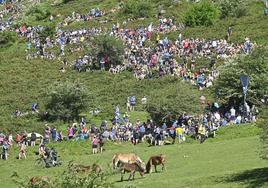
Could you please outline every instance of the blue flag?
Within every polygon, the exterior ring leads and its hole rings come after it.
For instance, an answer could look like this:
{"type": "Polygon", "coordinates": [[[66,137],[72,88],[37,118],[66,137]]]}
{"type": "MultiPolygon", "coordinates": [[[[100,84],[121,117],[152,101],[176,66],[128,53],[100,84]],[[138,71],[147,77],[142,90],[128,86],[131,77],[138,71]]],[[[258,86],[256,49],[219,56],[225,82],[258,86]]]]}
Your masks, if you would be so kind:
{"type": "Polygon", "coordinates": [[[240,79],[243,89],[243,94],[246,95],[248,90],[249,81],[249,77],[246,75],[242,75],[241,74],[240,79]]]}

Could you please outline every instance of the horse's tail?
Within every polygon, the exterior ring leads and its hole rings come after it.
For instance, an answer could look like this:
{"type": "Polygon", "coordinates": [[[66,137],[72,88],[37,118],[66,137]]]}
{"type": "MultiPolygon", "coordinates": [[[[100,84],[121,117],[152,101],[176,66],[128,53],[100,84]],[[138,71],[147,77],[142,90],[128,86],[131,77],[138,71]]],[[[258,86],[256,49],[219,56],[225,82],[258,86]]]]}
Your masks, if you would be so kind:
{"type": "Polygon", "coordinates": [[[150,173],[151,167],[151,160],[153,159],[150,158],[147,163],[146,166],[146,173],[150,173]]]}
{"type": "Polygon", "coordinates": [[[113,170],[114,169],[116,168],[115,164],[116,162],[117,154],[115,154],[112,159],[113,170]]]}

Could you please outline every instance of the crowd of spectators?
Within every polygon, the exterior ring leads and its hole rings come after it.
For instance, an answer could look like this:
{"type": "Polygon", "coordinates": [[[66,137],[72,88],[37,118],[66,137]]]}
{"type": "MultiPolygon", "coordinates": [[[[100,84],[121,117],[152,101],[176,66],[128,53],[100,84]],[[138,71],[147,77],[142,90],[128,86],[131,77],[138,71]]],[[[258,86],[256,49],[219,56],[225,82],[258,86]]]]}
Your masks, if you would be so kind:
{"type": "MultiPolygon", "coordinates": [[[[258,109],[254,105],[250,107],[247,103],[243,106],[236,108],[233,107],[223,113],[221,112],[217,103],[207,104],[207,112],[197,116],[185,113],[175,117],[162,119],[162,121],[157,123],[150,119],[144,122],[139,119],[131,123],[128,113],[121,114],[118,106],[115,107],[114,118],[110,121],[103,121],[99,126],[89,122],[84,118],[81,119],[80,123],[72,123],[65,131],[59,130],[55,127],[51,127],[46,123],[43,133],[39,134],[34,132],[27,133],[26,131],[22,133],[17,134],[14,141],[12,133],[8,135],[0,134],[0,144],[2,148],[1,159],[7,159],[9,148],[17,144],[20,148],[19,159],[26,158],[26,146],[35,146],[37,141],[41,145],[45,145],[51,142],[75,141],[91,139],[93,146],[93,154],[96,154],[98,146],[102,153],[104,145],[105,141],[118,142],[130,142],[135,145],[139,143],[147,141],[151,145],[175,144],[177,138],[179,144],[181,144],[191,137],[198,140],[202,143],[209,137],[216,137],[216,131],[222,127],[230,125],[238,125],[244,123],[251,123],[256,121],[258,113],[258,109]]],[[[136,103],[136,98],[134,103],[132,95],[128,100],[131,104],[133,112],[136,103]]],[[[144,105],[145,98],[144,96],[141,101],[144,105]]]]}

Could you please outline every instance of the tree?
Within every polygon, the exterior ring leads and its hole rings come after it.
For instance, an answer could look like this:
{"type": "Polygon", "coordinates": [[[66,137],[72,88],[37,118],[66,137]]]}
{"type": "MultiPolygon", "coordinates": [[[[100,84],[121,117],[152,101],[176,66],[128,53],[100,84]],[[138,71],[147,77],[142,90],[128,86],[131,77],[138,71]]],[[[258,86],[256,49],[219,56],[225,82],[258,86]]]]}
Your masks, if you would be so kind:
{"type": "Polygon", "coordinates": [[[148,18],[152,16],[153,12],[153,8],[152,3],[147,0],[128,0],[123,6],[123,14],[127,15],[128,17],[137,18],[141,18],[145,17],[148,18]]]}
{"type": "Polygon", "coordinates": [[[265,47],[261,49],[256,49],[251,55],[247,56],[242,56],[232,62],[228,63],[220,68],[220,76],[216,83],[215,88],[218,96],[222,102],[231,105],[235,105],[241,103],[243,99],[243,95],[242,88],[240,81],[240,75],[244,74],[249,76],[250,80],[249,84],[249,88],[247,96],[247,101],[252,104],[260,105],[262,103],[261,100],[264,96],[268,94],[268,81],[267,77],[268,73],[268,51],[265,47]]]}
{"type": "Polygon", "coordinates": [[[94,46],[92,50],[93,56],[94,54],[97,58],[98,62],[103,58],[107,58],[109,62],[109,66],[110,64],[115,65],[122,64],[123,60],[124,49],[124,45],[122,41],[114,37],[109,36],[105,35],[101,35],[94,38],[93,43],[94,46]]]}
{"type": "Polygon", "coordinates": [[[147,105],[147,110],[151,116],[154,121],[159,124],[160,123],[167,117],[172,118],[181,114],[184,112],[192,114],[197,114],[195,113],[201,112],[201,108],[199,98],[200,98],[200,94],[197,90],[192,87],[188,86],[190,85],[182,82],[183,81],[176,80],[177,84],[177,87],[173,87],[172,85],[168,86],[165,86],[166,90],[158,91],[151,94],[151,98],[148,100],[150,101],[148,107],[147,105]]]}
{"type": "Polygon", "coordinates": [[[4,33],[0,33],[0,48],[5,48],[10,46],[16,42],[17,40],[17,35],[15,33],[11,32],[2,32],[4,33]]]}
{"type": "Polygon", "coordinates": [[[84,110],[88,108],[88,104],[90,104],[90,100],[92,99],[92,95],[79,83],[77,82],[73,83],[69,82],[57,82],[48,89],[47,95],[48,101],[46,107],[47,110],[49,114],[49,117],[55,119],[55,118],[60,119],[67,121],[78,119],[80,113],[84,110]]]}
{"type": "Polygon", "coordinates": [[[33,6],[27,13],[26,11],[26,16],[32,17],[35,21],[41,21],[47,19],[51,14],[51,12],[47,9],[43,7],[39,6],[33,6]]]}
{"type": "Polygon", "coordinates": [[[73,0],[63,0],[63,3],[66,4],[72,1],[75,1],[73,0]]]}
{"type": "Polygon", "coordinates": [[[220,14],[219,15],[219,10],[211,3],[207,1],[195,5],[186,13],[185,18],[185,24],[188,26],[209,26],[214,24],[218,19],[220,14]]]}
{"type": "Polygon", "coordinates": [[[245,2],[244,0],[221,0],[220,5],[221,14],[221,18],[225,18],[230,16],[231,17],[236,17],[238,18],[246,15],[247,12],[245,2]]]}
{"type": "Polygon", "coordinates": [[[262,158],[267,160],[268,158],[268,108],[266,107],[267,108],[263,108],[259,119],[258,120],[257,125],[263,130],[261,134],[260,133],[260,137],[262,142],[262,147],[261,156],[262,158]]]}

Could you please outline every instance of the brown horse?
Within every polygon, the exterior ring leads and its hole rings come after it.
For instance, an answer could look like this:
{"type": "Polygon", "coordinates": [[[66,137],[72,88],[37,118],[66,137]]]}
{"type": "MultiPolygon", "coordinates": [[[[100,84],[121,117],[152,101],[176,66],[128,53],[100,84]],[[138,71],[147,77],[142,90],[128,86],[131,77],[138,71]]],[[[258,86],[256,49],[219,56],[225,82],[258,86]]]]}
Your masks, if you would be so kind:
{"type": "Polygon", "coordinates": [[[50,178],[46,176],[43,176],[39,177],[35,176],[31,178],[29,184],[30,187],[41,187],[46,188],[50,187],[52,182],[51,182],[50,178]]]}
{"type": "Polygon", "coordinates": [[[134,180],[135,172],[138,171],[143,178],[145,172],[145,168],[143,167],[142,167],[141,163],[136,162],[131,164],[129,163],[120,163],[119,169],[121,172],[121,181],[123,181],[123,176],[126,172],[130,173],[128,180],[128,181],[130,180],[134,180]]]}
{"type": "Polygon", "coordinates": [[[75,164],[71,164],[69,167],[69,169],[73,171],[73,172],[80,173],[87,173],[89,174],[93,172],[97,174],[100,174],[102,171],[102,169],[100,165],[94,163],[93,165],[87,165],[75,164]]]}
{"type": "Polygon", "coordinates": [[[117,165],[120,163],[128,163],[130,164],[138,162],[139,163],[143,163],[141,159],[135,154],[131,153],[126,154],[122,153],[117,153],[119,154],[115,154],[112,159],[113,167],[114,169],[119,166],[117,165]]]}
{"type": "Polygon", "coordinates": [[[150,157],[146,165],[146,171],[147,173],[151,173],[152,171],[152,166],[156,167],[155,168],[155,172],[157,172],[157,165],[162,165],[162,172],[165,168],[166,158],[166,156],[161,154],[157,156],[154,156],[150,157]]]}

